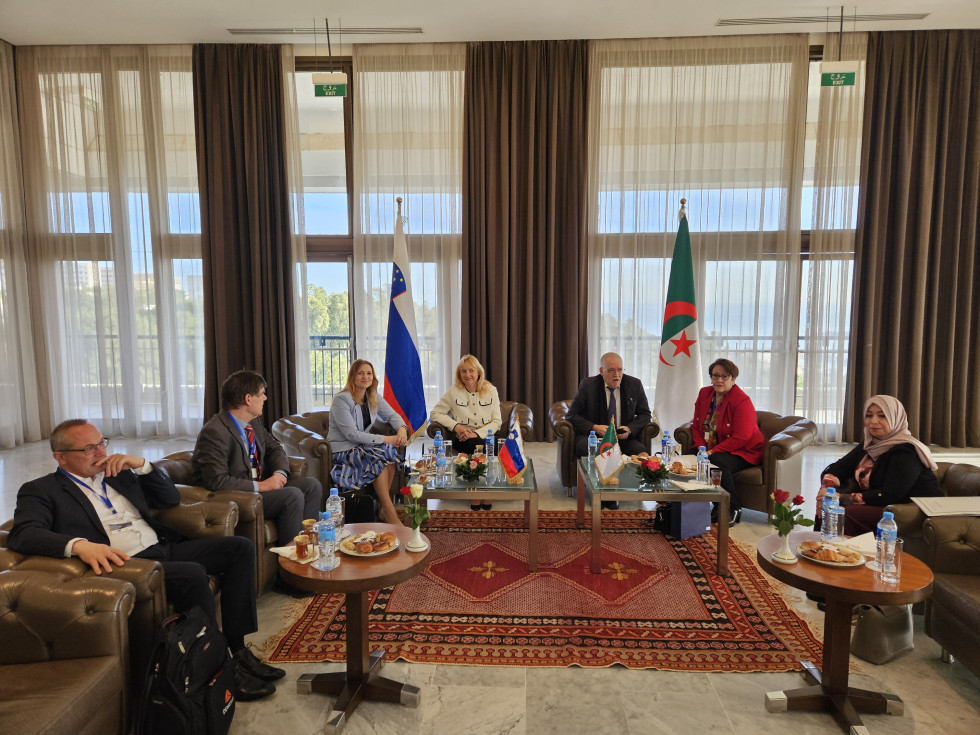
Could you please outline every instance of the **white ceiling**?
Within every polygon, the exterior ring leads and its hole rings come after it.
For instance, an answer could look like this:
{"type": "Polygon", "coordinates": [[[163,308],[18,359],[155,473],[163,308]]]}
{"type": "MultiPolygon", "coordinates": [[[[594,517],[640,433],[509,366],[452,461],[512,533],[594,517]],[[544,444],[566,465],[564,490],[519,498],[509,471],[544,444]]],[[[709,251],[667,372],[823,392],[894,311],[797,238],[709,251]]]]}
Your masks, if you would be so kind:
{"type": "MultiPolygon", "coordinates": [[[[719,18],[741,18],[838,15],[841,7],[797,0],[692,0],[666,3],[661,0],[463,0],[335,0],[331,2],[301,0],[0,0],[0,38],[16,45],[106,44],[221,43],[248,42],[294,43],[312,49],[313,35],[231,35],[229,28],[305,28],[322,28],[327,17],[333,30],[342,27],[422,27],[423,34],[343,36],[343,52],[336,47],[340,39],[333,37],[334,53],[348,53],[349,43],[410,42],[690,36],[755,33],[822,32],[838,30],[836,22],[718,27],[719,18]]],[[[951,28],[980,28],[980,3],[975,0],[868,0],[859,6],[845,6],[845,15],[862,14],[929,13],[924,20],[904,21],[845,22],[845,30],[917,30],[951,28]]],[[[321,33],[316,41],[323,45],[325,38],[321,33]]]]}

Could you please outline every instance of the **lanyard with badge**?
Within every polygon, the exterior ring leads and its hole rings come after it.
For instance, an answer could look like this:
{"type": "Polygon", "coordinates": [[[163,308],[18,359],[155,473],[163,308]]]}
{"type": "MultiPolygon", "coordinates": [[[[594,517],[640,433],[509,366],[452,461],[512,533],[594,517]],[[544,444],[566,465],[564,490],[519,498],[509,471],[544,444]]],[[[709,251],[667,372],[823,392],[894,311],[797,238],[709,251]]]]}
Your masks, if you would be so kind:
{"type": "MultiPolygon", "coordinates": [[[[244,429],[241,429],[242,437],[247,447],[249,454],[250,475],[253,480],[259,479],[259,472],[257,446],[253,430],[250,424],[246,423],[244,429]]],[[[238,423],[229,411],[228,414],[237,427],[238,423]]]]}
{"type": "MultiPolygon", "coordinates": [[[[104,477],[102,481],[102,492],[100,493],[96,487],[88,485],[64,470],[59,468],[62,473],[81,488],[94,494],[113,515],[118,515],[118,510],[114,507],[112,502],[108,495],[107,488],[107,484],[104,477]]],[[[132,526],[132,521],[122,519],[118,521],[109,521],[107,525],[112,533],[121,531],[132,526]]]]}

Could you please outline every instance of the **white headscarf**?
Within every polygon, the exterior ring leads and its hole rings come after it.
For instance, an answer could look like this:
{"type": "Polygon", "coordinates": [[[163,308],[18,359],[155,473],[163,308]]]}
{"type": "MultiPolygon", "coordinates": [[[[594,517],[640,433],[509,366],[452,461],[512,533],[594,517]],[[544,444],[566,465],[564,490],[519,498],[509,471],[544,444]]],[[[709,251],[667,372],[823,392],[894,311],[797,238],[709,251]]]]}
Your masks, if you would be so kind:
{"type": "Polygon", "coordinates": [[[879,406],[888,422],[890,431],[884,438],[878,439],[872,436],[865,426],[864,433],[864,448],[874,460],[892,448],[901,444],[912,444],[924,465],[935,471],[937,466],[932,456],[931,450],[923,443],[912,436],[908,429],[908,420],[906,411],[902,403],[894,397],[885,395],[875,395],[868,399],[864,405],[865,415],[870,405],[875,404],[879,406]]]}

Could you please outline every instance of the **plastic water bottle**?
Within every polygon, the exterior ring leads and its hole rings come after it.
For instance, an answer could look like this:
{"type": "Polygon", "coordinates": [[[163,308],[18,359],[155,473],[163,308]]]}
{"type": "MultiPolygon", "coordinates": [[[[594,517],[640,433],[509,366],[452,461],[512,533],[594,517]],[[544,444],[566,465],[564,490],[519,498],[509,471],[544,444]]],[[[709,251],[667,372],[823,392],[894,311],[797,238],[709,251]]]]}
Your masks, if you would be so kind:
{"type": "Polygon", "coordinates": [[[896,542],[898,537],[898,529],[892,512],[886,510],[877,526],[878,532],[876,551],[876,561],[878,565],[878,575],[882,582],[896,583],[899,581],[898,571],[895,561],[896,542]]]}
{"type": "Polygon", "coordinates": [[[836,530],[836,521],[837,523],[836,510],[840,507],[836,488],[832,487],[828,487],[827,492],[822,501],[821,526],[821,540],[825,542],[831,542],[836,541],[837,537],[836,530]]]}
{"type": "Polygon", "coordinates": [[[328,571],[337,567],[339,563],[336,553],[336,537],[334,523],[331,517],[331,513],[323,510],[320,514],[320,519],[314,526],[317,532],[319,557],[311,563],[317,570],[328,571]]]}
{"type": "Polygon", "coordinates": [[[595,431],[594,430],[590,432],[588,439],[588,461],[590,466],[594,465],[598,446],[598,439],[595,431]]]}
{"type": "Polygon", "coordinates": [[[439,434],[437,434],[436,440],[436,468],[435,483],[439,486],[444,485],[446,481],[447,467],[447,461],[443,443],[439,434]]]}
{"type": "Polygon", "coordinates": [[[436,455],[439,451],[444,449],[444,440],[442,435],[441,430],[437,430],[436,434],[433,440],[433,450],[436,455]]]}
{"type": "Polygon", "coordinates": [[[343,538],[343,534],[345,523],[345,501],[343,497],[339,495],[339,490],[336,488],[331,488],[326,504],[326,510],[330,512],[335,528],[335,535],[337,540],[343,538]]]}
{"type": "Polygon", "coordinates": [[[710,460],[707,451],[706,446],[702,445],[699,449],[697,456],[697,483],[709,484],[709,479],[710,460]]]}
{"type": "Polygon", "coordinates": [[[670,456],[669,452],[671,448],[671,436],[669,431],[665,430],[662,432],[661,447],[661,458],[663,462],[670,462],[670,456]]]}
{"type": "Polygon", "coordinates": [[[487,478],[490,483],[497,482],[497,464],[495,454],[495,436],[492,430],[488,429],[485,444],[485,451],[487,458],[487,478]]]}

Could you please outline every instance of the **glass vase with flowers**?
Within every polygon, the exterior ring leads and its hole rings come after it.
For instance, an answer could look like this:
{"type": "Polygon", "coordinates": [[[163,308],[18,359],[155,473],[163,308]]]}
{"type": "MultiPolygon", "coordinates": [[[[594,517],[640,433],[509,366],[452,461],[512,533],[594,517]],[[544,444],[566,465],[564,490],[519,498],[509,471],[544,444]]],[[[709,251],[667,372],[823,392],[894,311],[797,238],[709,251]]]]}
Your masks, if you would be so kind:
{"type": "Polygon", "coordinates": [[[814,521],[803,516],[802,508],[804,501],[802,494],[791,498],[789,492],[777,488],[770,496],[774,502],[774,509],[768,523],[775,528],[780,537],[780,548],[771,555],[774,561],[789,564],[796,563],[796,556],[790,548],[788,536],[797,526],[804,527],[814,526],[814,521]]]}

